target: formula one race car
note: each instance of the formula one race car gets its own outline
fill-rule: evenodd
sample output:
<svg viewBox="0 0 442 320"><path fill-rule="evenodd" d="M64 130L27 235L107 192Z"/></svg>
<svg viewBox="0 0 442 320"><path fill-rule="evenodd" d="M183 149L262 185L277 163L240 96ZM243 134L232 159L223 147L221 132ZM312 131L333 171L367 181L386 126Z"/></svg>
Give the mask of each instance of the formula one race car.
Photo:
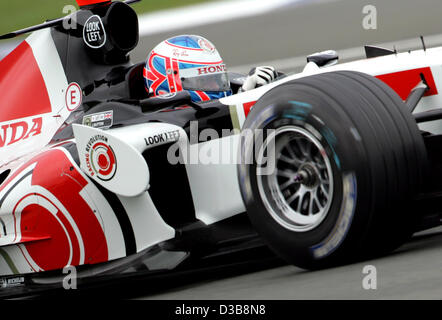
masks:
<svg viewBox="0 0 442 320"><path fill-rule="evenodd" d="M76 267L77 277L86 281L105 275L114 277L146 270L154 272L190 267L199 259L265 244L290 264L309 269L322 268L389 252L402 245L414 232L439 225L442 205L442 122L442 96L442 48L399 53L376 47L366 47L367 59L339 65L337 54L331 51L310 55L303 73L280 77L272 83L247 92L237 92L244 79L241 75L229 74L233 96L195 104L186 91L157 97L148 97L143 80L143 63L132 64L127 54L138 44L138 19L128 2L78 1L81 9L72 15L0 37L4 39L35 31L0 63L0 292L7 293L35 288L62 286L66 267ZM66 28L74 18L77 28Z"/></svg>

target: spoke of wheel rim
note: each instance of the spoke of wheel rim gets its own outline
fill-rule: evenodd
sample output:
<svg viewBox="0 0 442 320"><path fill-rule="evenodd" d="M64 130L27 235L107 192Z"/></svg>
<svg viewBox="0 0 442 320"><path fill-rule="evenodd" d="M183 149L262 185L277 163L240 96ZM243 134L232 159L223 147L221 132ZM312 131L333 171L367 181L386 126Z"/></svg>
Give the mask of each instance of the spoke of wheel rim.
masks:
<svg viewBox="0 0 442 320"><path fill-rule="evenodd" d="M281 153L278 159L295 167L296 169L300 167L303 163L303 162L296 158L292 159L282 154Z"/></svg>
<svg viewBox="0 0 442 320"><path fill-rule="evenodd" d="M303 201L303 197L299 197L299 199L296 211L298 213L302 212L301 211L302 203Z"/></svg>
<svg viewBox="0 0 442 320"><path fill-rule="evenodd" d="M290 170L279 170L278 168L277 175L279 176L287 178L292 179L295 173L296 172L294 172Z"/></svg>
<svg viewBox="0 0 442 320"><path fill-rule="evenodd" d="M323 192L325 198L328 200L328 190L325 189L325 187L323 183L321 183L320 187L322 192Z"/></svg>
<svg viewBox="0 0 442 320"><path fill-rule="evenodd" d="M298 139L298 144L302 154L305 157L303 158L309 159L309 157L306 145L306 141L302 139Z"/></svg>
<svg viewBox="0 0 442 320"><path fill-rule="evenodd" d="M326 169L326 165L320 161L316 161L315 159L316 163L315 164L317 168L321 169L322 170Z"/></svg>
<svg viewBox="0 0 442 320"><path fill-rule="evenodd" d="M292 159L282 154L280 155L278 160L280 160L289 164L293 164L294 163L294 159Z"/></svg>
<svg viewBox="0 0 442 320"><path fill-rule="evenodd" d="M316 193L314 197L314 202L315 202L319 210L325 209L324 208L324 207L320 202L316 195Z"/></svg>
<svg viewBox="0 0 442 320"><path fill-rule="evenodd" d="M287 144L286 148L290 155L293 161L292 164L296 164L294 165L298 167L297 168L303 164L303 161L300 160L296 155L296 154L292 148L292 146L289 142L289 144Z"/></svg>
<svg viewBox="0 0 442 320"><path fill-rule="evenodd" d="M297 193L292 194L287 200L286 200L289 205L295 200L299 197Z"/></svg>
<svg viewBox="0 0 442 320"><path fill-rule="evenodd" d="M304 197L307 192L307 191L303 185L301 185L301 186L297 192L294 194L296 195L300 198L299 199L298 205L296 210L298 213L301 212L302 203L304 199Z"/></svg>
<svg viewBox="0 0 442 320"><path fill-rule="evenodd" d="M290 178L289 180L284 183L281 185L280 186L280 190L283 191L287 188L294 183Z"/></svg>
<svg viewBox="0 0 442 320"><path fill-rule="evenodd" d="M289 147L295 156L295 158L298 158L298 155L302 152L299 145L299 138L297 138L293 140L288 144L288 149Z"/></svg>
<svg viewBox="0 0 442 320"><path fill-rule="evenodd" d="M286 148L289 154L292 159L296 159L296 157L295 153L292 148L290 144L291 143L288 143L285 148Z"/></svg>
<svg viewBox="0 0 442 320"><path fill-rule="evenodd" d="M310 193L309 206L308 214L309 216L314 215L313 209L313 205L315 198L314 194L312 192L308 192Z"/></svg>

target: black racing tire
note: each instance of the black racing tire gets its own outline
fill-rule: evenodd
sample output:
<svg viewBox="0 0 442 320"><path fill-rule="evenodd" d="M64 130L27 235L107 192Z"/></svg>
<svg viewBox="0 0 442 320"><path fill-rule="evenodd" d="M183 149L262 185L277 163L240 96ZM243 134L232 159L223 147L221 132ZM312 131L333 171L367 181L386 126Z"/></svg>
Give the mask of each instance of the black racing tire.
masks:
<svg viewBox="0 0 442 320"><path fill-rule="evenodd" d="M241 162L238 167L239 182L243 199L252 224L269 246L280 256L294 265L308 269L322 268L387 253L399 246L411 236L419 213L413 208L413 199L422 188L428 167L425 147L423 138L414 120L401 99L394 91L378 79L363 73L347 71L339 71L310 76L285 83L267 92L253 107L242 128L240 148Z"/></svg>

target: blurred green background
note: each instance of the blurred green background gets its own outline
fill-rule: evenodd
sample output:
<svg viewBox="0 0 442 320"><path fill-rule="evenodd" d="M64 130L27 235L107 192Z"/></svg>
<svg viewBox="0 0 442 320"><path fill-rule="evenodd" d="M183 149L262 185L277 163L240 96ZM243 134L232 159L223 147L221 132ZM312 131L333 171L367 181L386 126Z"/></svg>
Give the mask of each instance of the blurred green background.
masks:
<svg viewBox="0 0 442 320"><path fill-rule="evenodd" d="M65 5L74 5L77 7L75 0L0 0L0 34L2 34L44 22L45 20L58 18L64 16L63 9ZM203 2L217 1L215 0L144 0L140 3L134 4L133 7L138 13L143 13L176 7L180 7Z"/></svg>

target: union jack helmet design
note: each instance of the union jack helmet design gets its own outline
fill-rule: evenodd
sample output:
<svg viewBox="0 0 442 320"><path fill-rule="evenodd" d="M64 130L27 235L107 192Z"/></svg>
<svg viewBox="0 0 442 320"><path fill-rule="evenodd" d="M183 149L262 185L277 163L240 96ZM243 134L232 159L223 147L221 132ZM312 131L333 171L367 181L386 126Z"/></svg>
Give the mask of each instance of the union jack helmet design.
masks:
<svg viewBox="0 0 442 320"><path fill-rule="evenodd" d="M144 70L144 76L146 89L156 96L173 93L185 90L190 93L192 101L196 102L207 101L228 96L232 94L225 64L215 47L211 42L201 36L191 35L181 35L166 40L162 42L153 49L149 55Z"/></svg>

